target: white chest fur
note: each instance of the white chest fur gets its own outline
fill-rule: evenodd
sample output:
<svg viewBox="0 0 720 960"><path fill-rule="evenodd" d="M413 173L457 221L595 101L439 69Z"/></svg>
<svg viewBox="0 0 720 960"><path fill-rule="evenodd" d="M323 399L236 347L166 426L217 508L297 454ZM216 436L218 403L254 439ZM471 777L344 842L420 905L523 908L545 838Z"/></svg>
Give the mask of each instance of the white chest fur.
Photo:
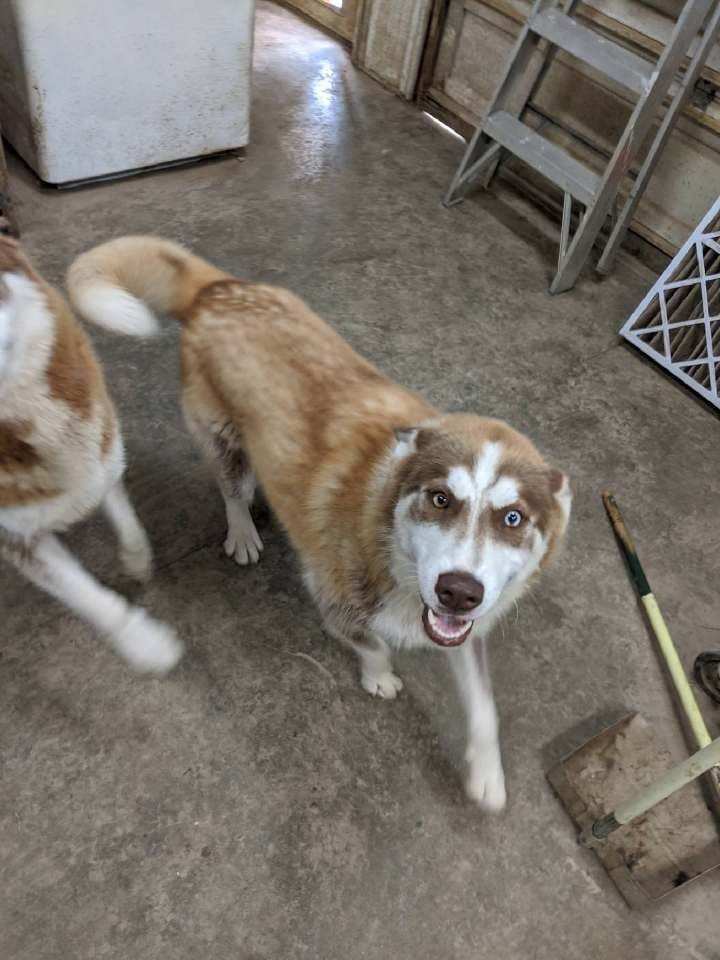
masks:
<svg viewBox="0 0 720 960"><path fill-rule="evenodd" d="M423 604L418 593L396 586L385 599L381 607L370 619L370 628L395 649L425 647L430 649L434 646L425 633L422 623Z"/></svg>

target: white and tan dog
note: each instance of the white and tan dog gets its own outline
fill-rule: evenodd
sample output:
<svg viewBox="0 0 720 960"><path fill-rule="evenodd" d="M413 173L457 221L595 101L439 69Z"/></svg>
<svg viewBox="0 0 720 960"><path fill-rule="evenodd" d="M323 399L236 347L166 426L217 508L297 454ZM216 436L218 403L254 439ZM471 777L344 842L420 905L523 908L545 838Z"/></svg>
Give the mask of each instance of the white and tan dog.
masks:
<svg viewBox="0 0 720 960"><path fill-rule="evenodd" d="M183 404L187 423L215 474L227 507L226 551L240 563L257 562L262 545L249 510L257 480L298 552L306 582L319 607L328 633L351 646L359 656L362 686L373 695L393 699L403 685L391 668L392 647L441 647L455 672L468 717L468 793L490 810L505 805L505 786L497 735L497 720L484 656L484 639L495 620L511 606L556 548L567 523L571 500L566 477L546 464L531 442L502 422L465 414L443 415L377 371L295 296L282 289L240 282L174 244L153 237L116 239L79 257L67 276L71 296L81 315L111 329L142 335L158 329L154 312L174 314L182 323Z"/></svg>
<svg viewBox="0 0 720 960"><path fill-rule="evenodd" d="M86 336L61 295L37 274L15 240L0 236L0 555L108 637L114 649L136 669L163 673L176 664L182 649L172 630L97 582L55 537L101 505L118 535L122 565L131 576L144 581L151 574L152 556L148 540L123 487L124 453L117 418L99 367Z"/></svg>

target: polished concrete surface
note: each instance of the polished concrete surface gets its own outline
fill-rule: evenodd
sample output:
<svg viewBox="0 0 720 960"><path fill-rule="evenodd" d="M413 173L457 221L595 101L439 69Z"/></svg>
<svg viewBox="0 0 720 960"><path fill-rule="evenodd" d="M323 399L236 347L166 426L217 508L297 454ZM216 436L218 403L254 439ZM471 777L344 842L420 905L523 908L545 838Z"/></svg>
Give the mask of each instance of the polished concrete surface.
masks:
<svg viewBox="0 0 720 960"><path fill-rule="evenodd" d="M177 239L240 276L284 284L303 296L380 367L444 407L502 416L527 433L572 476L577 499L567 547L555 566L493 641L493 667L508 779L509 807L499 818L482 816L461 788L462 718L440 654L399 658L406 689L396 702L374 702L359 687L352 659L323 636L282 534L268 516L262 521L266 550L259 567L243 571L224 558L221 501L187 437L178 412L176 329L147 344L93 332L124 421L132 492L156 547L159 571L142 602L181 630L189 653L167 681L138 679L66 611L3 568L0 661L0 955L8 960L198 960L411 958L532 960L716 960L720 955L720 872L685 888L648 913L631 913L591 854L577 847L570 823L543 774L562 754L629 708L641 710L679 758L683 749L666 687L600 504L600 489L612 486L627 516L688 668L698 650L719 645L720 449L716 416L617 341L616 330L649 285L651 274L628 259L602 284L588 272L573 293L553 299L545 292L556 252L556 227L501 185L448 212L438 202L457 162L462 145L353 67L345 48L285 10L262 2L258 11L252 143L245 157L64 193L40 189L19 162L11 165L26 246L49 278L59 282L72 255L110 236L151 231ZM96 519L74 530L68 541L92 570L123 590L105 525ZM705 704L708 722L717 734L718 712Z"/></svg>

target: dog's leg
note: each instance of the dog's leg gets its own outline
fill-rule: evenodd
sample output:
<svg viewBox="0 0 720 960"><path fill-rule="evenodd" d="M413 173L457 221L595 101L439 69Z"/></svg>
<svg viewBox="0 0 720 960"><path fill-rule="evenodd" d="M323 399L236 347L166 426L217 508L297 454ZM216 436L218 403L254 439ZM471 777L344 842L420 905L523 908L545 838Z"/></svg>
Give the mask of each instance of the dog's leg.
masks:
<svg viewBox="0 0 720 960"><path fill-rule="evenodd" d="M3 543L0 552L31 581L58 599L108 638L114 649L136 670L162 674L171 669L179 660L182 653L182 646L171 627L153 619L141 608L130 606L123 597L104 587L91 576L53 535L47 534L30 543Z"/></svg>
<svg viewBox="0 0 720 960"><path fill-rule="evenodd" d="M227 534L224 546L225 553L240 565L258 563L263 545L250 511L256 485L253 471L247 466L244 472L237 472L221 482L220 487L225 502L227 522ZM242 455L234 460L239 469L241 459L247 465L247 459Z"/></svg>
<svg viewBox="0 0 720 960"><path fill-rule="evenodd" d="M227 522L227 535L224 546L225 553L241 565L258 562L263 545L250 512L250 506L254 497L256 486L255 476L249 461L234 430L229 427L218 429L205 425L186 410L186 419L188 426L204 456L214 473L225 502Z"/></svg>
<svg viewBox="0 0 720 960"><path fill-rule="evenodd" d="M394 699L403 687L402 680L393 672L390 648L384 640L376 635L364 634L359 634L354 636L350 643L360 660L361 678L361 685L369 694L385 699Z"/></svg>
<svg viewBox="0 0 720 960"><path fill-rule="evenodd" d="M361 686L370 694L385 699L394 699L403 687L402 680L393 672L390 648L382 638L363 629L341 626L331 618L325 617L325 628L329 634L351 648L359 658Z"/></svg>
<svg viewBox="0 0 720 960"><path fill-rule="evenodd" d="M498 737L498 723L487 663L484 636L474 640L470 639L457 648L447 651L460 694L466 710L468 725L468 739L466 757L468 768L467 791L469 796L489 811L501 811L506 803L505 783Z"/></svg>
<svg viewBox="0 0 720 960"><path fill-rule="evenodd" d="M102 508L116 533L120 548L120 557L123 568L128 575L141 582L147 582L152 576L152 551L148 537L132 505L121 479L110 490L103 501Z"/></svg>

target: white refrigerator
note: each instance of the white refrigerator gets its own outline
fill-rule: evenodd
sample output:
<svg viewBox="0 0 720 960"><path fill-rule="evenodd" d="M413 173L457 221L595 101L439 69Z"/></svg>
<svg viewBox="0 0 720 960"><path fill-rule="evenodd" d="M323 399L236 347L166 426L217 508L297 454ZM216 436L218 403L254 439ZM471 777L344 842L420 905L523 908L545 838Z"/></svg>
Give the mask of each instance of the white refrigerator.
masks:
<svg viewBox="0 0 720 960"><path fill-rule="evenodd" d="M0 125L4 136L44 182L63 184L109 176L239 148L248 143L254 0L0 0Z"/></svg>

